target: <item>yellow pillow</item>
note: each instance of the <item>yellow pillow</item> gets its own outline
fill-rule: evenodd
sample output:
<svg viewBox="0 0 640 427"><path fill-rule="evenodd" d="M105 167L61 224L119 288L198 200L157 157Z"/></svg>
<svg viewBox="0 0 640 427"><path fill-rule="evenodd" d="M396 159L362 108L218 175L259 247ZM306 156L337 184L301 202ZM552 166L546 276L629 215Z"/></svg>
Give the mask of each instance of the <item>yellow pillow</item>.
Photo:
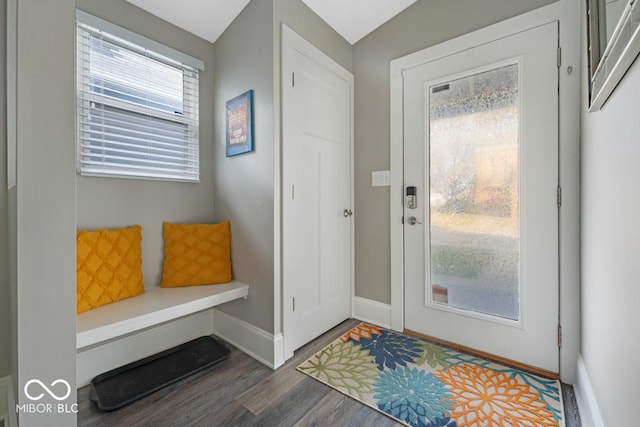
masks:
<svg viewBox="0 0 640 427"><path fill-rule="evenodd" d="M230 221L217 224L199 224L189 225L164 222L164 257L162 281L161 288L229 283L232 279L231 270L231 257L230 252L231 246Z"/></svg>
<svg viewBox="0 0 640 427"><path fill-rule="evenodd" d="M137 225L131 227L115 229L104 229L92 231L77 231L77 314L107 304L144 293L141 244L142 239L141 226Z"/></svg>

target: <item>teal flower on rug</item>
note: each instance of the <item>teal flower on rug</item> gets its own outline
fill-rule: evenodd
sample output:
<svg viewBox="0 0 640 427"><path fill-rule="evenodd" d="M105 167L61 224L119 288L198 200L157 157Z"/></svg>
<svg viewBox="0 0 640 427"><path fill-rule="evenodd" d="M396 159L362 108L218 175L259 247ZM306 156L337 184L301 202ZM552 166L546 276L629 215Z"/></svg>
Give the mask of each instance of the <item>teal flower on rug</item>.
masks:
<svg viewBox="0 0 640 427"><path fill-rule="evenodd" d="M411 425L432 426L431 420L440 419L447 419L446 415L453 409L454 401L450 399L451 395L448 391L446 385L441 382L430 373L412 368L399 366L392 370L386 370L380 375L376 384L374 397L377 401L379 409Z"/></svg>
<svg viewBox="0 0 640 427"><path fill-rule="evenodd" d="M360 338L359 342L363 350L368 351L370 355L375 357L375 361L378 366L378 369L383 370L385 366L390 369L395 369L396 365L407 366L407 363L415 363L416 359L420 358L423 353L423 348L422 343L415 339L407 336L384 330L378 335L374 335L370 338Z"/></svg>
<svg viewBox="0 0 640 427"><path fill-rule="evenodd" d="M455 421L449 418L438 418L433 421L425 425L419 423L419 427L457 427L457 425Z"/></svg>

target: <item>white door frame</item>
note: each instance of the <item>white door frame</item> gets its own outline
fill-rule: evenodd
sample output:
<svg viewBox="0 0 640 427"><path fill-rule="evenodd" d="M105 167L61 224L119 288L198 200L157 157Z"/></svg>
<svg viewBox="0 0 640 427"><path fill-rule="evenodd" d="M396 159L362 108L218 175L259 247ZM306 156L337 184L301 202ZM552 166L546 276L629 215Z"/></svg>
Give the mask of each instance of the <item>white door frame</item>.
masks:
<svg viewBox="0 0 640 427"><path fill-rule="evenodd" d="M563 48L559 78L559 180L563 195L562 206L559 212L560 267L559 276L560 324L562 328L562 345L560 351L560 375L564 382L575 383L577 371L577 359L580 347L579 255L579 182L579 154L581 66L580 53L580 4L572 0L561 0L552 4L394 60L390 63L390 163L391 171L390 226L391 280L391 328L398 331L404 330L404 250L402 218L403 214L404 167L403 162L403 71L421 64L541 25L556 21L560 22L559 44Z"/></svg>
<svg viewBox="0 0 640 427"><path fill-rule="evenodd" d="M281 88L290 83L290 77L284 71L285 52L289 49L294 49L341 77L349 83L350 91L350 159L349 163L350 173L350 203L352 212L354 205L354 75L323 52L287 26L282 23L281 78ZM287 338L287 332L296 327L284 306L285 302L282 298L281 303L284 355L284 360L290 359L293 355L294 350L293 345ZM355 289L355 259L354 246L356 213L353 211L350 241L350 297L351 317L353 317L353 300ZM282 280L282 289L281 298L290 292L285 292L286 281ZM282 206L282 197L286 192L281 189L278 203ZM286 125L283 118L281 135L285 135L284 129ZM284 103L284 91L281 91L281 103ZM282 221L282 209L280 209L280 221ZM282 174L282 168L275 173ZM280 315L276 311L275 316ZM282 141L282 148L285 142ZM280 154L282 160L282 152Z"/></svg>

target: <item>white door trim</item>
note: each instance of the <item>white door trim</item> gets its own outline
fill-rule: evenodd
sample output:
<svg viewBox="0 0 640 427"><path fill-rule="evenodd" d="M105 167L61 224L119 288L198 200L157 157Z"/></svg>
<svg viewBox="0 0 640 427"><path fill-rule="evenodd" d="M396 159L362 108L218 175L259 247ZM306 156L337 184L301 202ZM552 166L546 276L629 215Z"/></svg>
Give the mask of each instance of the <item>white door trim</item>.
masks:
<svg viewBox="0 0 640 427"><path fill-rule="evenodd" d="M580 53L580 5L573 0L561 0L552 4L394 60L390 63L390 166L391 170L390 209L391 295L391 328L398 331L404 330L404 251L402 218L403 214L403 178L404 174L403 153L403 73L406 69L482 44L528 29L556 21L560 22L559 44L563 48L562 63L559 75L560 92L559 97L560 109L559 136L560 154L559 175L564 197L560 214L560 322L563 332L563 342L560 352L560 374L563 380L569 383L575 383L580 344L579 297L579 188L579 132L581 68Z"/></svg>
<svg viewBox="0 0 640 427"><path fill-rule="evenodd" d="M284 93L282 89L286 84L290 84L289 76L285 76L284 69L285 52L289 49L294 49L323 66L349 83L350 91L350 161L349 165L350 171L350 204L353 211L354 201L354 75L323 52L294 31L286 25L282 24L281 67L281 112L284 101ZM285 290L286 283L282 279L282 298L281 302L284 355L284 359L287 360L293 357L293 349L291 343L287 339L287 332L294 327L288 315L288 311L284 309L284 295L288 294ZM356 212L353 212L350 241L350 299L351 315L353 318L353 302L355 291L355 257L354 248ZM280 189L280 198L278 202L282 207L284 190ZM286 125L283 121L281 135L285 134L284 129ZM280 209L280 221L282 221L282 209ZM282 174L282 167L276 173ZM274 313L275 317L280 313Z"/></svg>

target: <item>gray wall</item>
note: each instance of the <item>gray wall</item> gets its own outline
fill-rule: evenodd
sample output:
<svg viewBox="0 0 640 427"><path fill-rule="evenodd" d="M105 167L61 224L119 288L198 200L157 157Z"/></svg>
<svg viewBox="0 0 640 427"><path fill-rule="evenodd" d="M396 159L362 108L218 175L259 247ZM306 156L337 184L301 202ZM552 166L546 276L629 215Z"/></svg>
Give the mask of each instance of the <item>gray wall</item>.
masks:
<svg viewBox="0 0 640 427"><path fill-rule="evenodd" d="M299 0L252 0L215 44L215 139L214 162L215 186L215 217L218 221L229 219L232 224L232 253L234 278L251 285L249 298L245 301L235 301L220 307L222 311L249 322L271 333L280 333L280 318L274 318L274 300L279 294L280 283L274 283L275 239L274 217L275 189L279 172L274 170L274 162L279 157L280 125L280 87L279 83L280 63L280 26L283 21L347 68L351 69L351 46ZM225 101L250 89L254 89L254 116L255 152L231 158L225 158Z"/></svg>
<svg viewBox="0 0 640 427"><path fill-rule="evenodd" d="M12 350L11 335L11 298L9 280L9 264L8 259L9 255L8 220L8 201L6 159L6 45L6 32L2 31L0 35L0 378L7 376L11 371L11 354ZM0 22L6 22L6 0L1 0L0 5Z"/></svg>
<svg viewBox="0 0 640 427"><path fill-rule="evenodd" d="M587 113L585 104L582 119L582 234L582 274L581 303L582 309L581 354L605 425L637 425L637 406L638 390L636 384L640 377L638 369L638 356L640 352L640 312L637 305L640 300L640 264L637 259L640 252L640 228L637 223L640 216L640 197L637 186L640 181L640 169L637 162L640 157L640 123L638 119L640 84L640 61L636 61L600 112Z"/></svg>
<svg viewBox="0 0 640 427"><path fill-rule="evenodd" d="M17 246L16 255L17 303L18 401L22 404L31 402L21 391L28 380L36 378L49 385L56 379L64 379L72 385L71 395L64 403L69 405L75 402L75 325L75 181L74 154L75 150L74 53L75 42L74 19L75 2L71 0L48 2L33 0L20 0L18 7L18 35L17 176L16 198L10 201L11 216L16 219ZM19 414L20 427L41 426L74 426L77 420L74 413ZM61 403L46 395L37 403L52 404Z"/></svg>
<svg viewBox="0 0 640 427"><path fill-rule="evenodd" d="M273 0L274 5L273 28L274 80L274 140L278 142L275 152L276 168L281 169L281 152L280 148L282 116L281 111L281 44L282 24L285 24L338 63L348 70L352 72L352 46L337 33L300 0ZM280 292L282 288L281 275L277 274L276 293L275 305L279 307L282 301ZM274 329L280 333L282 326L282 309L274 319ZM278 269L276 273L281 273L281 258L277 256L275 262ZM281 224L275 223L276 237L281 234ZM281 187L279 170L276 176L276 186ZM279 206L276 206L280 217Z"/></svg>
<svg viewBox="0 0 640 427"><path fill-rule="evenodd" d="M18 332L17 325L18 321L17 312L18 308L17 299L17 205L17 188L14 186L8 193L8 213L7 217L8 221L8 258L9 268L8 266L9 279L8 283L9 287L9 298L7 302L10 306L10 323L6 326L9 328L10 340L7 344L10 358L10 373L12 377L14 389L14 396L18 396L16 378L18 378Z"/></svg>
<svg viewBox="0 0 640 427"><path fill-rule="evenodd" d="M206 69L201 76L201 130L202 184L190 184L78 177L76 203L75 146L75 68L75 0L44 2L27 0L19 3L18 66L18 186L9 192L9 230L12 279L14 324L19 325L14 351L14 373L16 377L19 403L29 403L21 391L25 383L34 378L49 384L60 377L75 385L75 232L77 228L109 227L140 223L145 229L145 274L147 286L160 284L162 246L161 227L162 220L181 222L209 221L213 220L213 172L212 168L213 132L213 45L154 17L122 0L106 2L80 0L77 7L204 60ZM19 414L21 426L71 426L76 424L76 414ZM0 182L3 204L6 196L4 181ZM65 403L75 401L75 390ZM0 250L7 250L5 242L0 240ZM0 341L5 342L3 328Z"/></svg>
<svg viewBox="0 0 640 427"><path fill-rule="evenodd" d="M77 229L91 229L103 227L119 227L136 224L143 225L143 269L145 288L158 286L161 281L163 250L162 221L192 223L213 221L214 202L213 147L213 136L214 64L212 44L156 17L124 0L77 0L76 5L80 9L204 61L205 69L200 75L200 184L189 183L113 178L77 177Z"/></svg>
<svg viewBox="0 0 640 427"><path fill-rule="evenodd" d="M280 54L280 47L281 23L285 24L341 65L348 70L352 72L352 46L320 18L307 6L300 0L273 0L274 6L274 49L276 72L279 80ZM279 99L279 90L275 93Z"/></svg>
<svg viewBox="0 0 640 427"><path fill-rule="evenodd" d="M389 107L389 64L391 60L484 27L550 3L556 0L538 0L523 2L516 2L508 0L489 0L481 2L470 0L442 0L430 1L420 0L353 46L353 71L355 75L355 209L356 215L355 228L356 296L390 304L390 272L389 187L371 187L371 172L390 168L389 151L390 114Z"/></svg>
<svg viewBox="0 0 640 427"><path fill-rule="evenodd" d="M214 78L214 106L215 143L213 159L215 188L214 192L215 216L216 221L230 220L232 229L232 267L234 278L251 285L248 300L232 302L220 307L222 311L251 323L269 332L273 332L274 252L274 229L273 110L272 0L252 0L214 44L216 63ZM225 102L251 88L254 92L253 119L254 127L254 152L227 158L225 147Z"/></svg>

